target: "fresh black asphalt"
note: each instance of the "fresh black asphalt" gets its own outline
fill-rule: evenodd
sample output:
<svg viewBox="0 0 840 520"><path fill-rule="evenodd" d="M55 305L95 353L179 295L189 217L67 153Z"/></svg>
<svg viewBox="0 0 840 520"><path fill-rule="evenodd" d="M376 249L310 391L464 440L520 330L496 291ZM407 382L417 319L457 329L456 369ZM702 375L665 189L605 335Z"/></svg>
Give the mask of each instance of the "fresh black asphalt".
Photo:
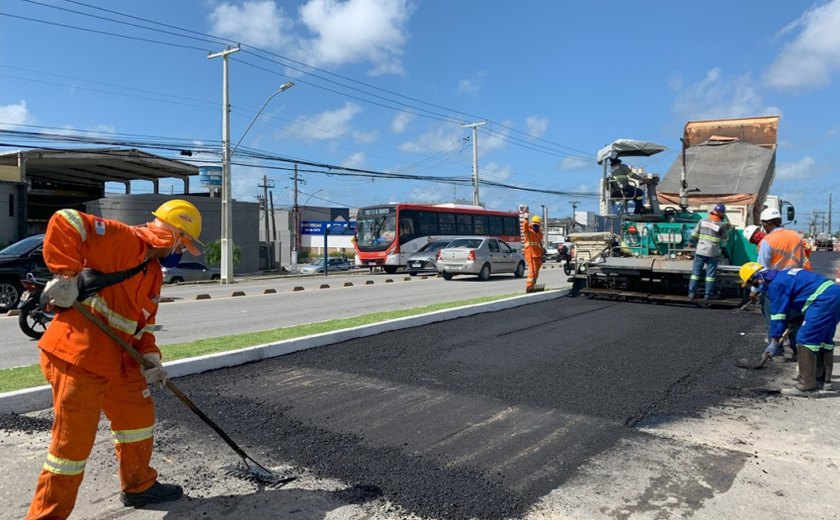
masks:
<svg viewBox="0 0 840 520"><path fill-rule="evenodd" d="M388 333L177 380L180 387L255 458L268 466L287 464L320 477L339 479L352 487L342 497L349 502L383 499L419 517L500 519L520 516L542 496L559 487L592 457L614 446L620 438L643 435L632 426L679 416L696 416L734 396L763 396L748 389L761 388L768 372L735 369L737 359L761 355L761 317L747 312L564 298L554 301ZM202 479L211 478L216 469L238 458L174 397L158 395L158 455L173 459L189 458L196 467L189 478L178 474L191 496L201 498Z"/></svg>

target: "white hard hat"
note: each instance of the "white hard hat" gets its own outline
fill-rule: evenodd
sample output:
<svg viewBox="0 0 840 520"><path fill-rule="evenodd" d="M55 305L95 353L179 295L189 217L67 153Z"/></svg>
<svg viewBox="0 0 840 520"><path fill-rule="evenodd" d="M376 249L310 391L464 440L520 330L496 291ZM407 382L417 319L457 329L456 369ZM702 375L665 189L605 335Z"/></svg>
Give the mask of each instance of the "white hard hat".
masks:
<svg viewBox="0 0 840 520"><path fill-rule="evenodd" d="M768 221L772 220L777 219L781 220L781 215L779 211L774 208L766 208L761 212L760 217L760 221Z"/></svg>
<svg viewBox="0 0 840 520"><path fill-rule="evenodd" d="M752 239L753 235L760 229L759 226L753 225L749 225L743 230L743 234L745 238L748 242Z"/></svg>

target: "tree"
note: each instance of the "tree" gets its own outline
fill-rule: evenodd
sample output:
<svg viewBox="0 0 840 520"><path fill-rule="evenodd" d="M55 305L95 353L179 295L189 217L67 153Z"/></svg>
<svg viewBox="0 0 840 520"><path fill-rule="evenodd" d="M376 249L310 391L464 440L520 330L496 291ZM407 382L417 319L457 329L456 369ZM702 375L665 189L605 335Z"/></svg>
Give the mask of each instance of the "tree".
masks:
<svg viewBox="0 0 840 520"><path fill-rule="evenodd" d="M221 240L217 240L206 244L205 259L209 265L219 265L221 262ZM233 243L232 258L232 263L234 267L240 263L241 255L241 248L235 243Z"/></svg>

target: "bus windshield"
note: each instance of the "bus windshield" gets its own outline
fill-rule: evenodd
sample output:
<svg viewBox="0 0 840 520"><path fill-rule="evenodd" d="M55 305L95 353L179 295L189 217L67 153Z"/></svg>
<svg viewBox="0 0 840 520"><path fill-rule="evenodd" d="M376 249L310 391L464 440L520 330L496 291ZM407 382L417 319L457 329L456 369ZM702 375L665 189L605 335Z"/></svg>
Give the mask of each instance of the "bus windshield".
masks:
<svg viewBox="0 0 840 520"><path fill-rule="evenodd" d="M396 212L395 208L371 208L359 213L356 224L356 244L360 249L371 250L384 250L392 244L396 236Z"/></svg>

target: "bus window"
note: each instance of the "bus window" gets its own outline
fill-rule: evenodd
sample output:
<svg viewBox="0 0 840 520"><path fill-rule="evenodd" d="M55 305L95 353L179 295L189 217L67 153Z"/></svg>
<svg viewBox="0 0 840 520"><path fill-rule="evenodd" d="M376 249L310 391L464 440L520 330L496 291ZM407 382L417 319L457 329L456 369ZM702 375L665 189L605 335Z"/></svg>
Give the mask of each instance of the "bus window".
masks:
<svg viewBox="0 0 840 520"><path fill-rule="evenodd" d="M439 226L440 234L445 235L452 235L457 234L457 230L455 224L455 215L450 213L441 213L438 215L439 219Z"/></svg>
<svg viewBox="0 0 840 520"><path fill-rule="evenodd" d="M374 214L366 215L360 214L357 220L357 228L356 233L357 239L356 243L358 247L377 248L384 248L390 245L393 241L396 235L396 218L395 213L391 212L386 214Z"/></svg>
<svg viewBox="0 0 840 520"><path fill-rule="evenodd" d="M474 215L474 234L479 235L487 235L489 230L488 225L488 217L485 215Z"/></svg>
<svg viewBox="0 0 840 520"><path fill-rule="evenodd" d="M504 234L504 230L502 222L502 217L498 216L489 216L489 234L496 236Z"/></svg>
<svg viewBox="0 0 840 520"><path fill-rule="evenodd" d="M405 211L401 213L400 220L399 237L400 245L416 238L414 217L416 217L416 212Z"/></svg>
<svg viewBox="0 0 840 520"><path fill-rule="evenodd" d="M472 215L466 214L458 214L457 217L457 230L458 234L462 234L469 235L474 234Z"/></svg>
<svg viewBox="0 0 840 520"><path fill-rule="evenodd" d="M439 233L437 213L420 211L418 216L419 232L420 235L438 235Z"/></svg>
<svg viewBox="0 0 840 520"><path fill-rule="evenodd" d="M503 217L503 227L504 235L514 236L514 235L518 236L520 234L520 230L518 224L518 219L515 217Z"/></svg>

